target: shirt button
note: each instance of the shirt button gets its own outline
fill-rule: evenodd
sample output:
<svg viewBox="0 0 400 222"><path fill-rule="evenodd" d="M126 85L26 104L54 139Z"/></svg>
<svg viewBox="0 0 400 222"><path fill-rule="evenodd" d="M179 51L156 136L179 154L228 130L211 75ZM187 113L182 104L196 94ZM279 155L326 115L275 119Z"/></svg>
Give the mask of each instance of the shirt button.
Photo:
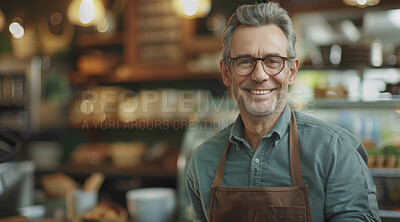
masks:
<svg viewBox="0 0 400 222"><path fill-rule="evenodd" d="M254 161L256 161L254 162L258 164L260 161L257 157Z"/></svg>

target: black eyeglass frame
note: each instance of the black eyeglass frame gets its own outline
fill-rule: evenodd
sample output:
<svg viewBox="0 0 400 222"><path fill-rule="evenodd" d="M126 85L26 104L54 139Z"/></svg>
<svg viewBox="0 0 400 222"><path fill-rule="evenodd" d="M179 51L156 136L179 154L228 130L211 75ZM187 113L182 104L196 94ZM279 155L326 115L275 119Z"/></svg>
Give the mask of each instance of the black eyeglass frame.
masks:
<svg viewBox="0 0 400 222"><path fill-rule="evenodd" d="M262 67L265 73L272 76L276 75L282 72L282 71L285 67L285 62L290 60L295 58L293 57L286 57L274 55L275 56L268 56L261 58L256 58L249 56L240 56L233 58L227 57L228 60L232 66L233 69L238 75L245 76L249 75L254 72L256 65L256 63L254 66L252 70L252 71L245 75L241 74L239 74L236 70L234 65L232 64L236 61L235 60L243 58L250 58L254 61L260 60L263 64L265 60L272 57L281 58L283 61L283 65L281 70L275 74L271 74L265 71L264 65L262 65Z"/></svg>

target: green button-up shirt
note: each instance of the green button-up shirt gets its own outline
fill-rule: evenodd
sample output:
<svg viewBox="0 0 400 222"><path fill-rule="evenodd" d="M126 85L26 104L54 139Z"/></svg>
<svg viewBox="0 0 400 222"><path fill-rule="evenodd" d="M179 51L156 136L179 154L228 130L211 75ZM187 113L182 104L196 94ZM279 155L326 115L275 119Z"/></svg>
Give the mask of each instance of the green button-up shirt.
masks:
<svg viewBox="0 0 400 222"><path fill-rule="evenodd" d="M367 153L361 142L344 129L332 124L325 122L295 111L297 122L301 162L301 169L304 183L308 184L312 217L314 222L325 221L351 222L362 221L381 221L378 214L378 207L376 197L376 189L371 175L367 167ZM223 182L223 186L234 187L285 187L292 186L289 165L289 127L291 115L288 104L274 128L262 138L255 153L242 134L243 123L239 116L234 123L207 140L194 151L188 167L186 182L189 198L193 206L195 214L195 221L208 221L208 217L211 185L217 166L229 139L232 144L228 151Z"/></svg>

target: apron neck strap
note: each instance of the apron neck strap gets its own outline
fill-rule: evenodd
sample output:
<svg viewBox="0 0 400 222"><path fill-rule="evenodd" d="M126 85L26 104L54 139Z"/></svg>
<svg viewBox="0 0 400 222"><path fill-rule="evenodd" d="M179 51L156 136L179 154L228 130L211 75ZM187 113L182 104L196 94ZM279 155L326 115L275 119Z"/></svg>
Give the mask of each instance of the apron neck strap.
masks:
<svg viewBox="0 0 400 222"><path fill-rule="evenodd" d="M292 182L292 186L299 186L303 184L302 181L301 165L299 149L298 136L297 124L296 119L294 112L292 108L290 108L291 110L291 117L289 133L289 149L290 165L290 169Z"/></svg>
<svg viewBox="0 0 400 222"><path fill-rule="evenodd" d="M303 184L302 181L301 164L300 159L297 128L296 118L294 112L291 107L291 117L289 133L289 150L290 166L290 170L292 182L292 186L299 186ZM218 165L216 172L213 179L212 186L213 187L222 185L227 152L231 144L229 140L228 143Z"/></svg>
<svg viewBox="0 0 400 222"><path fill-rule="evenodd" d="M219 163L215 174L213 179L212 186L213 187L217 186L221 186L223 181L224 172L225 164L226 160L227 152L231 144L231 143L229 140L228 143L223 154L222 155L221 159Z"/></svg>

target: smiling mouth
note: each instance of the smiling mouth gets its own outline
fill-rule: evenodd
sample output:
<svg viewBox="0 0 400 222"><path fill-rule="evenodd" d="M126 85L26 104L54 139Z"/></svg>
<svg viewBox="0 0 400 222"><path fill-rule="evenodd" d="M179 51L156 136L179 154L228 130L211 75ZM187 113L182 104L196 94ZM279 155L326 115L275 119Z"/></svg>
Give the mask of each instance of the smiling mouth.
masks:
<svg viewBox="0 0 400 222"><path fill-rule="evenodd" d="M259 95L263 95L268 94L272 92L272 90L257 90L249 89L248 91L252 94Z"/></svg>

